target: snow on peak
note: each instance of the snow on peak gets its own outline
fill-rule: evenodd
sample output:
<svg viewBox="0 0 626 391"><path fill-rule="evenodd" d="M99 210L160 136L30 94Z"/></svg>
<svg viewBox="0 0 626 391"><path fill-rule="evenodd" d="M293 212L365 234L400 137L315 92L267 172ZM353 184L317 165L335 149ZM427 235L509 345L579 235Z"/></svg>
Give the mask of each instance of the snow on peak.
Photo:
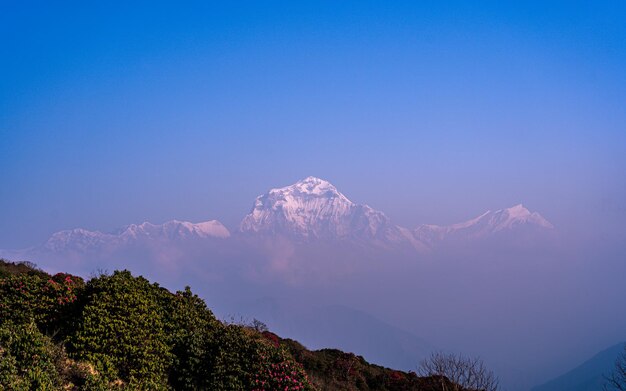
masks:
<svg viewBox="0 0 626 391"><path fill-rule="evenodd" d="M329 182L319 178L311 176L309 176L297 182L292 186L296 187L300 191L304 193L319 194L326 192L326 191L337 192L336 188Z"/></svg>
<svg viewBox="0 0 626 391"><path fill-rule="evenodd" d="M537 212L531 212L521 204L512 207L495 211L488 211L475 218L467 221L446 226L428 225L423 225L414 230L414 234L418 240L424 241L432 245L433 244L448 238L464 239L481 238L500 232L509 231L518 228L525 227L530 228L551 229L555 227Z"/></svg>
<svg viewBox="0 0 626 391"><path fill-rule="evenodd" d="M203 238L212 237L225 238L231 236L228 231L219 221L214 220L198 223L193 223L184 221L172 220L159 225L153 224L149 222L145 222L141 224L132 224L119 231L118 234L121 238L128 239L134 239L139 237L143 237L155 239L171 239L195 237Z"/></svg>
<svg viewBox="0 0 626 391"><path fill-rule="evenodd" d="M538 229L552 229L553 225L536 212L532 212L521 204L504 209L486 212L468 221L445 226L423 225L411 230L394 225L385 214L364 204L353 203L330 182L313 176L309 176L288 186L272 189L256 198L251 211L240 223L239 233L279 235L302 241L313 239L348 240L364 244L374 244L389 247L393 245L409 246L421 250L450 239L468 240L488 237L499 232L520 232L529 230L534 232ZM115 248L126 245L157 243L172 243L209 238L229 238L231 233L218 221L214 220L197 223L173 220L160 224L145 223L129 225L114 233L107 233L78 229L56 232L43 246L49 249L60 250Z"/></svg>
<svg viewBox="0 0 626 391"><path fill-rule="evenodd" d="M43 246L45 249L53 251L58 251L70 249L84 249L97 247L103 245L108 240L109 240L115 236L97 231L91 231L79 228L69 230L65 230L54 233L46 242Z"/></svg>
<svg viewBox="0 0 626 391"><path fill-rule="evenodd" d="M80 228L62 231L53 234L44 245L45 249L59 251L96 250L106 248L114 248L121 245L135 243L142 241L172 241L196 238L200 239L209 238L228 238L231 234L219 221L213 220L194 224L194 223L172 220L160 225L147 222L139 224L131 224L113 233L104 233L97 231L90 231Z"/></svg>
<svg viewBox="0 0 626 391"><path fill-rule="evenodd" d="M525 218L531 214L531 212L521 204L518 204L514 206L506 209L505 209L509 216L513 218Z"/></svg>
<svg viewBox="0 0 626 391"><path fill-rule="evenodd" d="M313 176L309 176L291 185L281 188L274 188L269 191L270 194L297 197L303 197L307 196L329 198L338 198L346 202L351 202L343 194L338 191L336 187L327 181Z"/></svg>
<svg viewBox="0 0 626 391"><path fill-rule="evenodd" d="M496 215L501 215L499 225L499 229L510 228L515 225L524 224L530 224L551 229L555 227L537 212L531 212L521 204L519 204L514 206L494 213Z"/></svg>
<svg viewBox="0 0 626 391"><path fill-rule="evenodd" d="M331 225L349 212L354 205L351 201L337 190L335 186L324 180L314 177L308 177L286 187L272 189L267 193L257 197L252 210L243 220L240 227L241 231L248 232L277 232L283 230L305 235L315 232L320 224L327 226Z"/></svg>
<svg viewBox="0 0 626 391"><path fill-rule="evenodd" d="M216 220L212 220L208 221L195 224L194 227L196 231L199 235L207 237L210 236L225 238L229 237L230 233L226 227L220 222Z"/></svg>
<svg viewBox="0 0 626 391"><path fill-rule="evenodd" d="M509 208L493 211L488 211L477 217L466 222L456 224L449 226L455 230L466 228L479 226L491 232L514 228L516 226L528 224L545 228L553 228L553 225L536 212L531 212L521 204L518 204Z"/></svg>
<svg viewBox="0 0 626 391"><path fill-rule="evenodd" d="M334 239L344 239L348 238L378 242L405 242L409 240L399 228L391 224L388 218L381 212L373 209L366 205L355 204L328 182L319 178L310 176L286 187L271 189L268 193L258 196L251 211L241 222L239 231L250 233L278 234L307 239L319 238Z"/></svg>

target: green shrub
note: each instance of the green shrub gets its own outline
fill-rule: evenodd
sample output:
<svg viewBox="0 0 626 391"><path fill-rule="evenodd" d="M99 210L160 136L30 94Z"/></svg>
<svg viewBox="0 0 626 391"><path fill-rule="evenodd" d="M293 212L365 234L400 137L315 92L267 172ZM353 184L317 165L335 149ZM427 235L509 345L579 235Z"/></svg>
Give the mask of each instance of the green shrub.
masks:
<svg viewBox="0 0 626 391"><path fill-rule="evenodd" d="M6 277L10 275L25 274L30 275L37 275L43 278L49 278L49 274L43 271L37 267L37 265L31 262L24 261L22 262L11 262L0 258L0 278Z"/></svg>
<svg viewBox="0 0 626 391"><path fill-rule="evenodd" d="M166 379L166 371L170 362L170 350L166 342L167 338L164 327L164 323L158 301L160 289L157 285L152 285L143 277L133 277L129 271L121 271L109 276L103 276L90 280L86 286L83 297L80 301L81 315L77 328L69 338L69 348L73 357L93 363L98 371L110 380L120 379L134 389L165 389Z"/></svg>
<svg viewBox="0 0 626 391"><path fill-rule="evenodd" d="M127 270L91 279L86 285L80 278L65 274L49 275L31 265L10 263L0 260L0 390L53 390L64 389L77 391L138 390L251 390L256 391L287 390L310 391L320 389L399 391L417 390L430 391L440 390L443 379L434 377L417 377L415 373L400 372L367 363L362 357L334 349L310 351L296 341L282 339L257 320L249 325L225 324L218 321L203 301L188 288L174 294L142 277L134 277Z"/></svg>
<svg viewBox="0 0 626 391"><path fill-rule="evenodd" d="M37 390L55 390L59 388L60 380L54 363L55 353L55 348L51 340L43 335L37 328L34 323L24 324L13 324L5 321L0 328L0 389L20 391Z"/></svg>
<svg viewBox="0 0 626 391"><path fill-rule="evenodd" d="M39 274L23 274L8 274L0 279L0 323L8 321L19 324L29 323L33 321L44 331L49 334L55 334L63 328L63 324L74 317L74 304L78 294L82 289L84 285L82 278L67 274L59 273L52 277L43 277Z"/></svg>
<svg viewBox="0 0 626 391"><path fill-rule="evenodd" d="M211 374L211 383L209 389L216 390L314 390L307 378L306 374L302 368L283 348L276 346L257 332L248 328L236 325L222 325L216 332L214 344L207 349L210 355L205 362L208 367L207 372Z"/></svg>
<svg viewBox="0 0 626 391"><path fill-rule="evenodd" d="M168 292L163 293L162 299L166 322L166 328L173 359L169 374L169 383L175 390L188 390L209 389L211 375L206 364L210 354L208 348L214 344L215 338L215 332L221 325L206 306L204 301L192 293L187 286L184 291L180 291L173 295Z"/></svg>

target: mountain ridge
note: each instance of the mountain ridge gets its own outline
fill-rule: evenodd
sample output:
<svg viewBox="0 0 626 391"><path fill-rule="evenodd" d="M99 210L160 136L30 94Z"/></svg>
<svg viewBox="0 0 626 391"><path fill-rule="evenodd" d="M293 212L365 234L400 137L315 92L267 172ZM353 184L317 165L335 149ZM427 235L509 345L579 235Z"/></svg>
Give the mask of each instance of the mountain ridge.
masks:
<svg viewBox="0 0 626 391"><path fill-rule="evenodd" d="M376 243L383 246L391 244L411 244L411 240L401 228L391 223L390 219L382 212L376 210L365 204L354 203L327 181L310 176L286 187L272 189L256 198L252 211L242 219L239 230L243 234L279 234L299 240L324 239L349 239L358 241Z"/></svg>
<svg viewBox="0 0 626 391"><path fill-rule="evenodd" d="M533 387L530 391L595 391L601 389L607 384L606 378L614 369L615 362L624 350L625 343L621 342L605 349L599 352L584 362L565 373L550 380L543 384Z"/></svg>
<svg viewBox="0 0 626 391"><path fill-rule="evenodd" d="M42 245L42 249L55 251L80 250L129 244L142 240L165 241L192 239L218 238L222 239L230 237L230 232L217 219L198 223L193 223L175 220L171 220L161 224L154 224L147 222L139 224L130 224L112 233L106 233L98 231L92 231L80 228L59 231L55 233Z"/></svg>
<svg viewBox="0 0 626 391"><path fill-rule="evenodd" d="M238 232L249 233L280 234L301 240L322 239L330 237L342 239L347 238L366 240L385 245L402 243L407 244L419 251L431 249L447 239L457 236L466 236L471 239L479 239L501 232L514 230L525 225L545 230L551 230L555 227L538 213L530 211L521 204L504 209L486 212L475 218L463 222L445 226L424 224L412 229L393 224L383 212L376 210L365 204L354 203L333 185L322 179L310 176L293 184L280 188L274 188L257 197L250 213L243 218Z"/></svg>
<svg viewBox="0 0 626 391"><path fill-rule="evenodd" d="M295 242L326 241L330 240L356 243L362 246L371 246L383 248L407 248L420 252L430 251L450 241L475 241L504 232L511 232L522 227L529 227L534 230L545 231L554 229L553 225L536 212L531 212L521 204L505 209L486 212L475 218L463 222L445 226L424 224L412 229L396 225L381 211L376 210L365 204L354 203L329 182L311 175L288 186L272 189L256 198L251 210L242 220L238 229L231 233L218 219L197 223L173 220L160 224L144 223L127 225L111 233L107 233L79 228L55 232L44 244L36 248L45 251L95 251L146 242L159 242L170 243L189 240L225 240L240 236L286 237Z"/></svg>

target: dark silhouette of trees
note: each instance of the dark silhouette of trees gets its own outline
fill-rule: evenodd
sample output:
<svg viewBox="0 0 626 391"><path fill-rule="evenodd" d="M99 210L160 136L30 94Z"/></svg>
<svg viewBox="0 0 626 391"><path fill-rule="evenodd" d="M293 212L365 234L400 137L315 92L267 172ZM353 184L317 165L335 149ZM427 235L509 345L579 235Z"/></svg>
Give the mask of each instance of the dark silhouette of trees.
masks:
<svg viewBox="0 0 626 391"><path fill-rule="evenodd" d="M437 377L441 380L441 386L443 391L458 391L467 390L494 391L498 390L499 385L499 381L492 371L487 368L480 358L472 358L461 355L449 354L438 352L431 354L430 357L422 361L418 370L419 375ZM448 382L446 380L450 381L452 385Z"/></svg>

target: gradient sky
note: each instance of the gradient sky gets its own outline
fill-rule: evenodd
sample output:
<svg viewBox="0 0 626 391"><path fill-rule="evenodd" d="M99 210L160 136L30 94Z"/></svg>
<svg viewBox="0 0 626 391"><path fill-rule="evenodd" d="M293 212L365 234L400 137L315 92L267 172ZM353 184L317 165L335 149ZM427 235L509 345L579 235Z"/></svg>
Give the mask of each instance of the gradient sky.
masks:
<svg viewBox="0 0 626 391"><path fill-rule="evenodd" d="M217 218L231 228L248 212L256 195L312 174L330 180L351 199L384 211L398 224L449 223L522 202L560 227L587 226L626 230L626 1L605 2L428 2L278 2L166 3L153 1L142 4L66 2L3 2L0 6L0 248L18 248L41 243L54 231L76 227L107 231L134 222L180 219L195 221Z"/></svg>

